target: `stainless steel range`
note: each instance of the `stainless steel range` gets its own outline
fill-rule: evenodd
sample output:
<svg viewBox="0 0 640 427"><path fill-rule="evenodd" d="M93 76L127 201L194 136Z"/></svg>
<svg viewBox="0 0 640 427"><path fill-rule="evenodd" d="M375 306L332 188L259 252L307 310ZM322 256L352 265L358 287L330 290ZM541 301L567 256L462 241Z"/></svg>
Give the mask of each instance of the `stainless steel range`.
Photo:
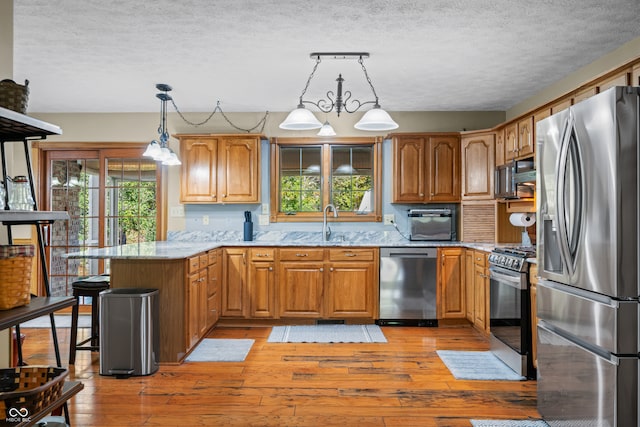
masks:
<svg viewBox="0 0 640 427"><path fill-rule="evenodd" d="M533 365L531 325L531 313L529 289L529 264L526 259L535 257L535 251L531 248L497 248L489 255L490 273L490 309L491 351L516 372L525 377L534 379L536 375Z"/></svg>

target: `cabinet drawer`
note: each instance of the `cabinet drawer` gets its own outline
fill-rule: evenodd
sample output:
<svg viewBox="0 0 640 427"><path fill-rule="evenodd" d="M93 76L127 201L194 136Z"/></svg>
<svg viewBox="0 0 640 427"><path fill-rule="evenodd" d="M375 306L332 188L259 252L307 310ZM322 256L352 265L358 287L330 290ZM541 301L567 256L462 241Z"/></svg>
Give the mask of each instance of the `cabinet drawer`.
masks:
<svg viewBox="0 0 640 427"><path fill-rule="evenodd" d="M189 269L189 274L192 274L200 269L200 256L196 255L197 256L190 257L188 260L189 266L188 271Z"/></svg>
<svg viewBox="0 0 640 427"><path fill-rule="evenodd" d="M329 257L330 261L373 261L375 257L373 249L348 249L330 249L329 253Z"/></svg>
<svg viewBox="0 0 640 427"><path fill-rule="evenodd" d="M280 249L280 261L323 261L324 257L324 249L304 248L288 248L286 249Z"/></svg>
<svg viewBox="0 0 640 427"><path fill-rule="evenodd" d="M211 265L217 263L218 257L217 253L218 254L217 250L212 250L207 253L207 257L208 261L207 265Z"/></svg>
<svg viewBox="0 0 640 427"><path fill-rule="evenodd" d="M250 259L253 261L273 261L275 258L275 248L254 248L250 250Z"/></svg>
<svg viewBox="0 0 640 427"><path fill-rule="evenodd" d="M208 254L206 253L199 255L199 268L205 268L208 264Z"/></svg>
<svg viewBox="0 0 640 427"><path fill-rule="evenodd" d="M486 253L481 251L474 251L474 261L475 265L483 267L487 266L486 262L487 260Z"/></svg>

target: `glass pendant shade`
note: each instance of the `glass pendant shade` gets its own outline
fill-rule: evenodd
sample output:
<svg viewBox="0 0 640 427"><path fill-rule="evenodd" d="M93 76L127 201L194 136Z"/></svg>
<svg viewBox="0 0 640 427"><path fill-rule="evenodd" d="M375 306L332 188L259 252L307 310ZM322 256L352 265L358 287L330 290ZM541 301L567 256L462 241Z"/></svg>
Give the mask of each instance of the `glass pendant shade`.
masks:
<svg viewBox="0 0 640 427"><path fill-rule="evenodd" d="M279 126L281 129L290 130L303 130L318 129L322 127L322 123L318 120L312 112L301 106L297 106L299 107L293 110Z"/></svg>
<svg viewBox="0 0 640 427"><path fill-rule="evenodd" d="M383 131L397 129L399 126L390 116L387 112L378 106L366 112L360 120L353 126L357 129L367 131Z"/></svg>
<svg viewBox="0 0 640 427"><path fill-rule="evenodd" d="M170 154L168 158L162 161L162 164L165 165L173 166L177 165L181 165L181 162L177 156L174 152L170 150Z"/></svg>
<svg viewBox="0 0 640 427"><path fill-rule="evenodd" d="M142 156L149 157L150 157L154 159L160 155L161 153L161 148L159 143L155 140L154 140L150 142Z"/></svg>
<svg viewBox="0 0 640 427"><path fill-rule="evenodd" d="M317 134L319 136L335 136L336 134L335 130L333 128L329 123L328 121L325 121L320 130Z"/></svg>

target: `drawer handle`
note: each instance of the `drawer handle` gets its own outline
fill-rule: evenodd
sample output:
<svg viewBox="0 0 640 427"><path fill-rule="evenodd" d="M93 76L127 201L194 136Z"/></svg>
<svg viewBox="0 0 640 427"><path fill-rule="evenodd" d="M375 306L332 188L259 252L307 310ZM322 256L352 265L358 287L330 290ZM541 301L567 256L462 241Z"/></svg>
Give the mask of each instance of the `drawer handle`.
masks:
<svg viewBox="0 0 640 427"><path fill-rule="evenodd" d="M356 257L357 255L353 253L344 253L344 256L349 257Z"/></svg>
<svg viewBox="0 0 640 427"><path fill-rule="evenodd" d="M257 253L256 255L255 253L256 257L267 257L270 255L266 254Z"/></svg>
<svg viewBox="0 0 640 427"><path fill-rule="evenodd" d="M308 253L296 253L296 257L307 257L308 255Z"/></svg>

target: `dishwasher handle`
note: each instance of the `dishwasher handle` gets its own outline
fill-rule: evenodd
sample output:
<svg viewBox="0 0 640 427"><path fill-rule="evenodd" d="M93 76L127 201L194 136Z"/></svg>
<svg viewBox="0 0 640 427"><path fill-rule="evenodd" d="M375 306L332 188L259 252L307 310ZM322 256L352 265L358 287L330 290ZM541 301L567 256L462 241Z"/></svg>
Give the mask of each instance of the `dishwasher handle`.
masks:
<svg viewBox="0 0 640 427"><path fill-rule="evenodd" d="M414 248L399 247L395 248L380 248L380 257L407 258L437 258L437 248Z"/></svg>

